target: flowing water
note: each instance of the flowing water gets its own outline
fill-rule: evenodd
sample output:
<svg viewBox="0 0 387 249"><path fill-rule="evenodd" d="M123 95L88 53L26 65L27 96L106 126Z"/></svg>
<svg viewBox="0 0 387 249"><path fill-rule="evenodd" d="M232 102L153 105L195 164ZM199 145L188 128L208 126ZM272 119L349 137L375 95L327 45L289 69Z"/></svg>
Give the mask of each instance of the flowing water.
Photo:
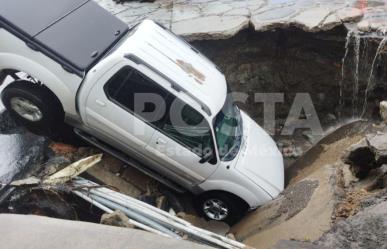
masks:
<svg viewBox="0 0 387 249"><path fill-rule="evenodd" d="M367 84L367 87L366 87L364 100L363 107L361 115L362 118L365 115L367 106L367 101L369 93L369 92L372 88L374 86L373 82L373 78L375 69L379 64L377 64L379 57L381 53L387 42L387 37L386 37L380 42L371 65L371 68Z"/></svg>
<svg viewBox="0 0 387 249"><path fill-rule="evenodd" d="M387 37L383 38L379 44L375 54L372 57L372 61L369 57L369 39L378 37L369 36L360 34L351 30L347 35L345 45L345 53L342 60L341 77L339 84L340 95L339 106L340 106L339 117L343 119L342 115L345 99L344 92L345 88L344 84L348 71L352 71L351 77L352 87L352 118L361 118L366 114L367 102L370 92L374 86L374 78L375 70L380 64L380 56L387 43ZM367 77L366 88L364 92L364 101L359 101L360 89L360 78L362 73L366 73ZM362 72L367 68L367 64L371 66L368 72Z"/></svg>
<svg viewBox="0 0 387 249"><path fill-rule="evenodd" d="M345 52L344 56L342 60L341 76L341 80L339 82L339 111L339 118L341 118L341 111L343 107L344 103L344 98L343 94L344 90L343 87L345 76L346 63L349 52L349 45L350 47L352 37L354 33L353 31L349 31L347 34L345 48Z"/></svg>
<svg viewBox="0 0 387 249"><path fill-rule="evenodd" d="M357 115L358 98L359 92L359 73L360 55L361 37L358 35L356 35L355 38L355 44L354 48L355 62L354 81L353 90L352 109L352 116L354 119Z"/></svg>

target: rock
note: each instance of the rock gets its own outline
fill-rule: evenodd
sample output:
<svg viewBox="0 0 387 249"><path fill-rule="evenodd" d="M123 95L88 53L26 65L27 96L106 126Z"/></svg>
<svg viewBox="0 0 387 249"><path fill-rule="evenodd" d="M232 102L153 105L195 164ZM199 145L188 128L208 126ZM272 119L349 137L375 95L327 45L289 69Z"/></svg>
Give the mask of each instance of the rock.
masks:
<svg viewBox="0 0 387 249"><path fill-rule="evenodd" d="M358 249L362 248L366 249L381 248L386 248L387 242L387 202L385 201L373 206L365 209L353 216L334 225L332 229L323 235L316 243L318 245L330 248L351 248Z"/></svg>
<svg viewBox="0 0 387 249"><path fill-rule="evenodd" d="M228 238L236 241L236 238L234 234L233 233L230 233L226 234L227 239Z"/></svg>
<svg viewBox="0 0 387 249"><path fill-rule="evenodd" d="M387 123L387 101L384 101L380 102L380 114L385 123Z"/></svg>
<svg viewBox="0 0 387 249"><path fill-rule="evenodd" d="M360 22L357 25L358 30L364 32L369 32L371 30L371 26L369 21L368 20L364 20Z"/></svg>
<svg viewBox="0 0 387 249"><path fill-rule="evenodd" d="M357 143L351 146L347 149L342 157L343 161L348 164L351 165L351 169L354 175L359 178L365 178L368 174L370 170L376 167L375 155L369 146L367 139L364 138Z"/></svg>
<svg viewBox="0 0 387 249"><path fill-rule="evenodd" d="M387 133L381 133L383 134L379 134L372 136L367 136L367 140L370 147L375 156L376 164L380 166L381 165L386 163L387 165Z"/></svg>
<svg viewBox="0 0 387 249"><path fill-rule="evenodd" d="M131 223L129 219L122 211L118 210L110 214L104 214L102 215L100 223L106 225L114 226L119 227L134 228L135 226Z"/></svg>
<svg viewBox="0 0 387 249"><path fill-rule="evenodd" d="M102 166L103 165L103 160L101 166L101 163L100 163L89 169L88 168L87 174L88 174L99 181L106 185L111 186L117 189L122 193L128 195L132 197L138 197L141 193L141 192L137 187L130 183L126 181L122 178L111 172Z"/></svg>

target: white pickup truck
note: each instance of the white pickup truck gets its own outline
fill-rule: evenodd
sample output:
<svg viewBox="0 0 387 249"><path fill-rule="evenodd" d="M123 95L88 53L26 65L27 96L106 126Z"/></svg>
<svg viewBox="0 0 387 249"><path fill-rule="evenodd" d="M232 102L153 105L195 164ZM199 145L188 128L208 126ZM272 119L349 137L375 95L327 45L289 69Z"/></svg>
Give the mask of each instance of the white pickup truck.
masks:
<svg viewBox="0 0 387 249"><path fill-rule="evenodd" d="M7 78L13 81L3 89L1 97L4 105L17 120L31 130L49 133L64 122L74 128L75 132L85 140L144 172L177 191L189 190L197 196L194 201L199 211L205 218L234 223L243 216L246 211L253 209L278 196L284 188L284 170L282 156L271 137L246 114L235 105L229 91L225 77L214 64L187 43L157 23L147 19L131 29L91 0L0 0L0 84ZM19 71L29 76L21 78Z"/></svg>

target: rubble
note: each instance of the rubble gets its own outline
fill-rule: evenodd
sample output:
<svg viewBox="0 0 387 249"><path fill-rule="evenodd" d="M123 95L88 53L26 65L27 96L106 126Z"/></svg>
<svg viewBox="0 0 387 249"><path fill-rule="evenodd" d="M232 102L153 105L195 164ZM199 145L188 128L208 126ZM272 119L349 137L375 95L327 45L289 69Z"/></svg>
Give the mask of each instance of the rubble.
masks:
<svg viewBox="0 0 387 249"><path fill-rule="evenodd" d="M103 183L108 186L110 186L118 190L122 193L126 194L130 196L137 197L141 194L141 191L135 186L129 182L118 176L113 173L105 168L100 164L87 170L87 174L98 181Z"/></svg>
<svg viewBox="0 0 387 249"><path fill-rule="evenodd" d="M358 249L362 248L366 249L377 248L385 248L387 241L387 202L385 201L374 206L369 207L361 211L352 217L345 220L340 221L336 224L335 224L331 230L323 235L316 243L318 245L330 248L351 248Z"/></svg>
<svg viewBox="0 0 387 249"><path fill-rule="evenodd" d="M77 179L73 180L74 188L73 193L86 200L110 214L113 213L113 208L121 211L129 218L129 222L141 229L171 238L177 238L179 239L188 237L189 239L202 242L222 248L246 248L244 244L238 242L191 225L190 223L157 208L128 196L98 185L90 181L78 177Z"/></svg>
<svg viewBox="0 0 387 249"><path fill-rule="evenodd" d="M381 164L387 163L387 133L382 133L380 134L375 134L377 135L367 137L367 140L369 144L370 149L372 150L375 155L375 159L378 166L383 165Z"/></svg>
<svg viewBox="0 0 387 249"><path fill-rule="evenodd" d="M118 210L112 213L108 214L108 213L103 214L101 218L101 224L113 226L129 228L135 228L135 227L130 221L130 220L122 211Z"/></svg>

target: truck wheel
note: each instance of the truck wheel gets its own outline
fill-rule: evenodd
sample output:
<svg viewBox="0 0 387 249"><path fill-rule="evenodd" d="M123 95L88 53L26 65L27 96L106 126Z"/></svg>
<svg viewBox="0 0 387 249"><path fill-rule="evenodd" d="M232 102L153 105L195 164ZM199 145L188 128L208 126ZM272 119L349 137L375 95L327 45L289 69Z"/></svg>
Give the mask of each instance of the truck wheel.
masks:
<svg viewBox="0 0 387 249"><path fill-rule="evenodd" d="M32 132L37 134L50 136L54 134L58 127L63 123L64 117L64 111L59 101L50 90L43 86L40 86L27 81L17 81L12 83L3 90L1 97L3 103L6 108L14 118L17 121Z"/></svg>
<svg viewBox="0 0 387 249"><path fill-rule="evenodd" d="M244 201L237 197L231 194L224 192L208 192L210 193L205 193L198 197L195 201L195 207L201 216L208 220L212 220L221 221L226 223L230 225L233 225L241 219L246 213L248 209L248 205Z"/></svg>

